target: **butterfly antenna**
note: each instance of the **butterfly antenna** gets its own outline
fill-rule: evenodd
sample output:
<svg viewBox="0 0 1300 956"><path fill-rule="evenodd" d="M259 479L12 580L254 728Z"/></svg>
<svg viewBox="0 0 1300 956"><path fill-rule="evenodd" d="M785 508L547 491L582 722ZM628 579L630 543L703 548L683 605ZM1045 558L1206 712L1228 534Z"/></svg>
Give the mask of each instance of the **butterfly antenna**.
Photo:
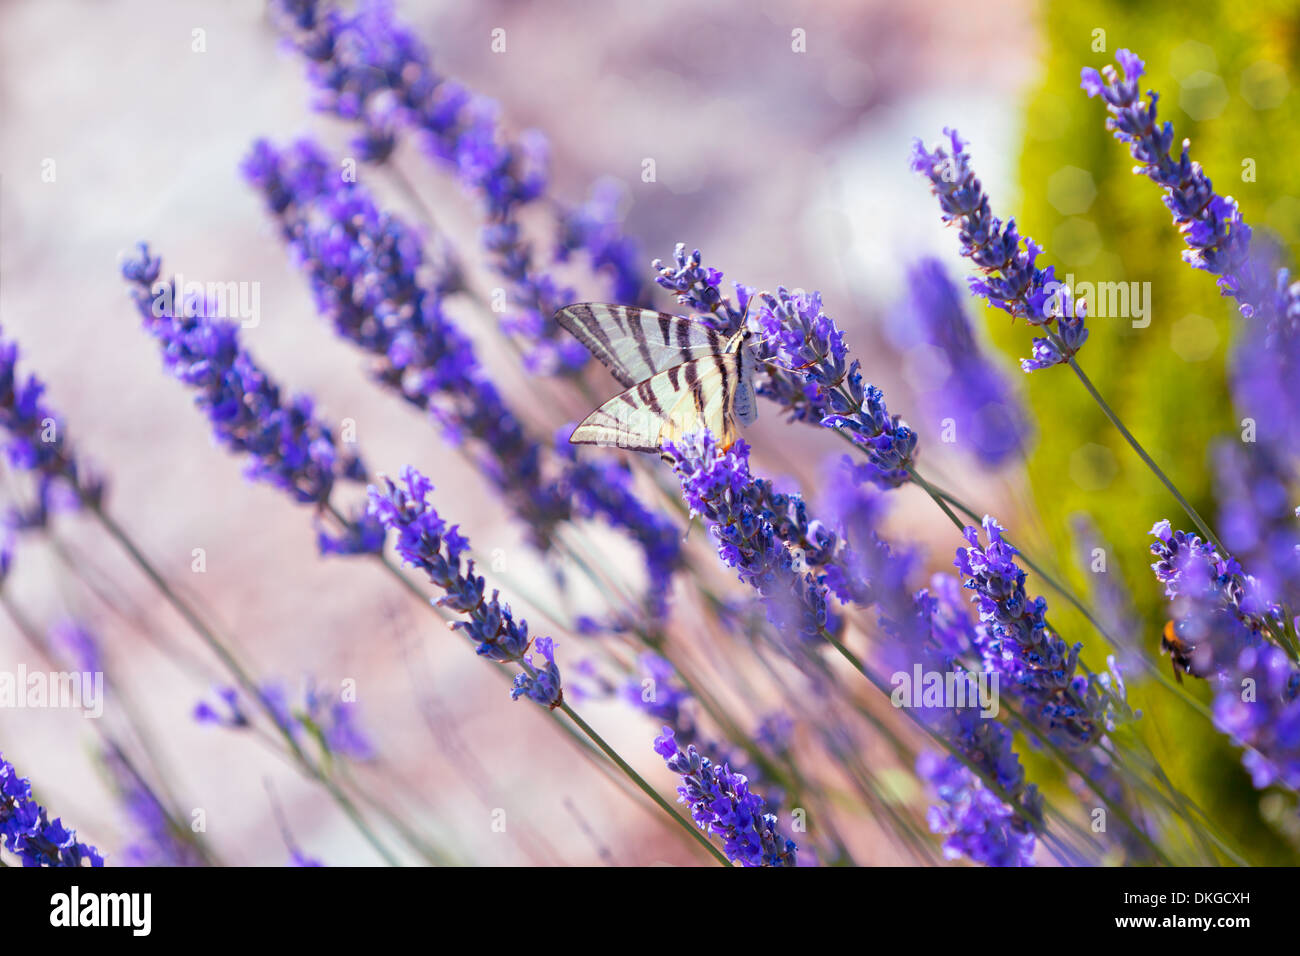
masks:
<svg viewBox="0 0 1300 956"><path fill-rule="evenodd" d="M770 360L760 360L761 364L765 365L769 367L794 374L797 374L805 371L816 364L816 359L797 367L789 367Z"/></svg>
<svg viewBox="0 0 1300 956"><path fill-rule="evenodd" d="M817 363L815 359L801 366L794 368L784 366L776 362L769 360L760 360L761 364L768 366L775 369L796 374L805 370ZM755 299L769 294L765 290L752 294L746 302L744 313L741 324L742 329L745 327L750 307Z"/></svg>

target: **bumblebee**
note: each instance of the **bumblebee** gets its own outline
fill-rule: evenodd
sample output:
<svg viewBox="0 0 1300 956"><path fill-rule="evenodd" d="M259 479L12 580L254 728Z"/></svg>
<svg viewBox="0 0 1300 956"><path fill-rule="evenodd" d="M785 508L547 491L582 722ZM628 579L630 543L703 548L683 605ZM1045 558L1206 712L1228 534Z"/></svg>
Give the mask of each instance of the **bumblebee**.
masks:
<svg viewBox="0 0 1300 956"><path fill-rule="evenodd" d="M1178 636L1174 620L1168 620L1164 626L1160 645L1162 653L1169 653L1174 675L1179 684L1183 683L1182 674L1188 674L1195 677L1203 676L1194 671L1192 658L1195 648Z"/></svg>

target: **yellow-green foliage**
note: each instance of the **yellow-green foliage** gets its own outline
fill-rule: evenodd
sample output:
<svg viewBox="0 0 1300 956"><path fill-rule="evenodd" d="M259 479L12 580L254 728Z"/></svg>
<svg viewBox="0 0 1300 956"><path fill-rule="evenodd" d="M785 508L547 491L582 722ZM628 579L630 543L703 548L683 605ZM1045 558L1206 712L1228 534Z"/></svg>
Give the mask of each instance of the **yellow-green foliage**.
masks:
<svg viewBox="0 0 1300 956"><path fill-rule="evenodd" d="M1186 137L1219 192L1236 197L1249 224L1274 229L1294 253L1300 244L1300 129L1297 52L1300 41L1300 9L1294 3L1132 2L1117 0L1086 4L1057 0L1043 10L1042 85L1028 97L1021 164L1022 199L993 196L994 212L1017 223L1047 249L1040 263L1081 280L1150 283L1150 327L1136 330L1128 318L1089 318L1091 335L1079 362L1143 444L1211 524L1217 516L1208 448L1216 438L1239 436L1239 428L1225 382L1225 360L1238 318L1231 301L1219 296L1212 276L1190 269L1181 260L1182 243L1154 182L1131 174L1131 156L1104 128L1105 106L1079 89L1079 70L1113 62L1115 49L1127 47L1147 61L1143 87L1160 93L1160 117L1174 122L1177 142ZM1072 569L1074 584L1087 589L1089 578L1070 539L1069 515L1077 510L1091 513L1112 546L1110 573L1122 573L1140 608L1146 651L1168 673L1169 661L1157 655L1165 607L1150 568L1148 528L1166 516L1178 527L1191 527L1178 506L1118 435L1067 368L1056 368L1027 376L1027 393L1041 435L1029 466L1036 516L1018 515L1021 527L1037 526L1060 565ZM1235 749L1168 691L1147 679L1129 695L1144 712L1141 731L1172 777L1260 862L1294 860L1285 840L1261 820L1261 795L1251 788ZM1056 625L1069 640L1084 640L1086 660L1100 667L1106 645L1046 589ZM997 345L1015 358L1028 354L1030 331L993 309L985 313ZM1189 679L1191 691L1207 701L1206 687ZM978 170L981 144L970 146Z"/></svg>

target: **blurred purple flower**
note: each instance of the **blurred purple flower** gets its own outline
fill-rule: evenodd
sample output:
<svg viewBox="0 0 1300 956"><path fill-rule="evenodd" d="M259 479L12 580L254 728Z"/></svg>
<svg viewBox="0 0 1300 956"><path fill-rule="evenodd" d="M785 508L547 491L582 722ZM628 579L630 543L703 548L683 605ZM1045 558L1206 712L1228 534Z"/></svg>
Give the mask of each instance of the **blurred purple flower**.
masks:
<svg viewBox="0 0 1300 956"><path fill-rule="evenodd" d="M73 508L82 501L97 507L104 494L104 479L82 466L65 440L65 429L62 420L44 401L45 384L33 375L22 378L17 369L20 351L16 342L5 340L0 329L0 429L4 432L3 449L9 464L17 470L32 473L37 478L38 501L45 504L52 500ZM56 494L48 486L56 479L65 483L71 494L50 498ZM21 516L15 516L19 526L30 523Z"/></svg>
<svg viewBox="0 0 1300 956"><path fill-rule="evenodd" d="M977 341L957 289L943 264L935 258L924 258L908 269L906 301L893 322L904 347L927 344L943 357L946 368L939 368L935 379L918 383L934 423L950 418L958 446L971 452L986 466L997 467L1025 449L1031 427L1026 410L994 362L986 355Z"/></svg>
<svg viewBox="0 0 1300 956"><path fill-rule="evenodd" d="M1182 671L1209 680L1214 688L1213 714L1216 727L1246 749L1242 759L1257 789L1279 784L1294 789L1300 788L1300 671L1284 649L1268 641L1269 623L1285 628L1289 622L1281 620L1281 608L1269 601L1257 580L1245 573L1235 559L1224 556L1197 536L1173 531L1166 520L1152 528L1155 576L1165 585L1177 641L1173 649Z"/></svg>
<svg viewBox="0 0 1300 956"><path fill-rule="evenodd" d="M121 851L124 865L142 867L201 867L205 862L195 846L183 836L178 823L172 819L153 788L115 747L108 747L102 755L114 789L133 827L132 841Z"/></svg>
<svg viewBox="0 0 1300 956"><path fill-rule="evenodd" d="M924 752L919 756L916 769L919 776L933 788L941 803L930 808L927 818L932 831L947 836L943 846L945 859L965 858L989 866L1031 866L1036 841L1034 830L1006 803L963 764L953 757L944 758L932 752ZM994 725L995 731L1006 732L1003 728Z"/></svg>
<svg viewBox="0 0 1300 956"><path fill-rule="evenodd" d="M277 0L281 20L292 43L310 63L309 74L319 93L315 107L360 125L363 131L352 142L365 162L387 162L401 132L412 132L430 158L453 173L465 188L479 198L486 217L481 239L495 271L504 279L514 310L501 325L529 342L528 365L534 371L549 374L574 374L584 366L590 354L550 320L556 311L577 297L538 264L517 218L522 208L547 194L548 145L535 130L509 142L500 129L500 106L436 72L425 46L395 18L389 0L362 0L353 16L307 0ZM615 219L608 214L608 199L598 191L586 206L573 211L557 203L561 234L558 256L566 259L576 248L585 250L597 270L612 271L619 296L641 287L632 264L637 258L633 243L619 233Z"/></svg>

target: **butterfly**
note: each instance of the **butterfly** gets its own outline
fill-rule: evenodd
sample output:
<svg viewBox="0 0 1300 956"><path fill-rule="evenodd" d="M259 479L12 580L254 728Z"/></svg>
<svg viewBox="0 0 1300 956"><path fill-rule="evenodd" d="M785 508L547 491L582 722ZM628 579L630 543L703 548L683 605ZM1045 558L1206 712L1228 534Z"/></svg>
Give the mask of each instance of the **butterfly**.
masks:
<svg viewBox="0 0 1300 956"><path fill-rule="evenodd" d="M601 405L574 429L570 443L617 447L642 452L660 452L666 443L707 427L725 450L737 440L736 420L747 427L757 419L758 409L752 375L760 361L746 342L751 333L744 328L728 338L701 322L651 310L613 304L575 303L556 312L556 321L584 344L627 390Z"/></svg>

